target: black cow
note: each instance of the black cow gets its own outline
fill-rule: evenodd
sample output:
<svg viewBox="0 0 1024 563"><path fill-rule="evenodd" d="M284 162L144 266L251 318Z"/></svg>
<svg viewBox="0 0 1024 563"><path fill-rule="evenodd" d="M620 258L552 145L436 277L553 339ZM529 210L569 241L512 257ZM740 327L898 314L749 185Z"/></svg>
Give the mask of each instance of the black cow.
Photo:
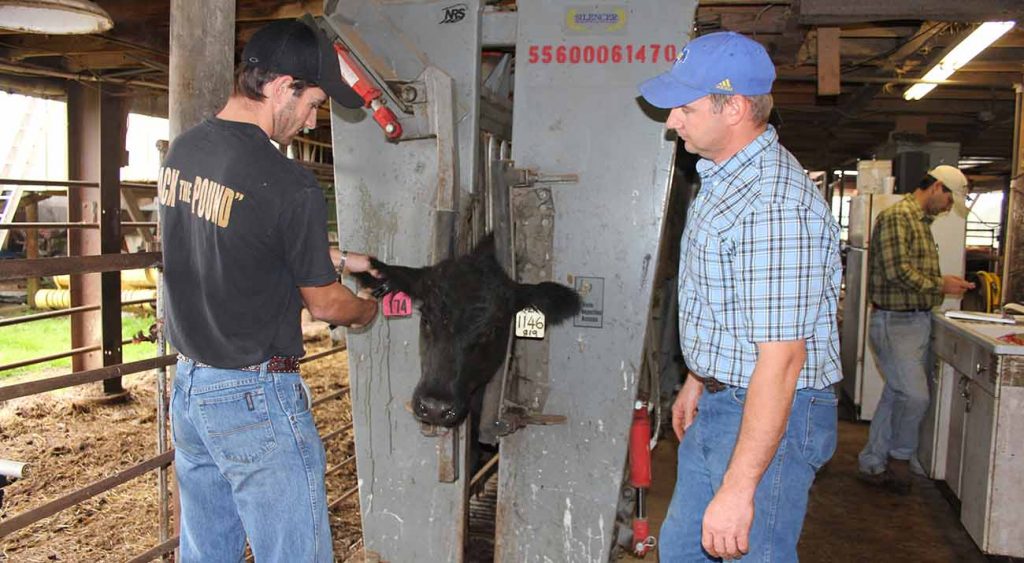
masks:
<svg viewBox="0 0 1024 563"><path fill-rule="evenodd" d="M510 279L495 258L493 236L487 236L470 254L443 261L433 266L421 268L388 265L373 258L372 263L393 291L402 291L413 299L421 313L420 332L421 377L415 389L411 404L414 416L423 423L452 428L461 423L470 411L471 398L491 379L503 362L513 317L521 309L532 306L545 314L547 324L556 324L576 314L581 306L580 297L573 289L557 283L521 284ZM357 276L364 285L380 284L367 274Z"/></svg>

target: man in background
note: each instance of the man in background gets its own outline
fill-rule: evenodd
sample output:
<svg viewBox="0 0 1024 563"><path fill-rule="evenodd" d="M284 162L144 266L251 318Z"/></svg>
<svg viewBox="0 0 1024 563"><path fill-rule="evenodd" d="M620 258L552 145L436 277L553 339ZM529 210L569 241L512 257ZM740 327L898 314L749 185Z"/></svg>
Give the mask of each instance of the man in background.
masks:
<svg viewBox="0 0 1024 563"><path fill-rule="evenodd" d="M958 276L941 274L938 252L931 228L934 217L956 206L966 216L965 202L968 182L963 173L953 166L941 165L928 172L913 193L908 194L898 203L881 212L872 231L869 270L869 294L872 304L869 326L870 345L886 382L871 424L868 443L859 455L859 476L866 482L886 487L900 494L909 493L911 481L911 462L915 459L921 422L929 405L931 310L940 305L946 295L961 295L975 285Z"/></svg>

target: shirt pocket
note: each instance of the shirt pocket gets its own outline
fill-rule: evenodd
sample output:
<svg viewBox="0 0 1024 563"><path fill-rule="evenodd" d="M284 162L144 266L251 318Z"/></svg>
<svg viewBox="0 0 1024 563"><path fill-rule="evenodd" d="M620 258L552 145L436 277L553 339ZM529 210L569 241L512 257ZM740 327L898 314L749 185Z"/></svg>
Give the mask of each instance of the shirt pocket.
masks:
<svg viewBox="0 0 1024 563"><path fill-rule="evenodd" d="M259 462L278 447L271 419L266 395L262 387L258 386L243 390L239 389L222 395L201 398L198 402L200 410L213 450L223 458L229 461L246 464Z"/></svg>

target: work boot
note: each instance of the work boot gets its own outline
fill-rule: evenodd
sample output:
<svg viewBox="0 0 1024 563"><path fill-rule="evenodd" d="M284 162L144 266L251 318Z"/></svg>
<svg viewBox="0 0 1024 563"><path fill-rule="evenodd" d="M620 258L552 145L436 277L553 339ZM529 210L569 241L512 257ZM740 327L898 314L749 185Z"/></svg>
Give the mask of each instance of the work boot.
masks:
<svg viewBox="0 0 1024 563"><path fill-rule="evenodd" d="M897 494L904 495L909 494L911 490L912 474L908 460L900 460L889 458L888 463L888 471L890 478L885 484L886 488Z"/></svg>

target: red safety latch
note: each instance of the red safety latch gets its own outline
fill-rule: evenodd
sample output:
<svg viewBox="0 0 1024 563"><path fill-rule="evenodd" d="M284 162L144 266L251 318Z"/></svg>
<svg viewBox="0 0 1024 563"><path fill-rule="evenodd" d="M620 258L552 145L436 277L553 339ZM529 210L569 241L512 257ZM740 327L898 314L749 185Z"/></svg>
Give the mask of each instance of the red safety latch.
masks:
<svg viewBox="0 0 1024 563"><path fill-rule="evenodd" d="M656 546L656 540L650 533L646 507L646 496L647 490L651 485L651 462L650 447L651 427L647 404L642 401L636 401L630 435L629 451L630 467L630 483L636 490L636 509L633 522L633 551L636 556L643 557Z"/></svg>
<svg viewBox="0 0 1024 563"><path fill-rule="evenodd" d="M342 45L335 43L334 47L338 57L341 70L342 78L356 93L362 97L366 106L371 109L373 118L383 129L387 138L391 140L396 140L402 136L402 128L396 116L384 103L383 94L364 73L349 51Z"/></svg>

